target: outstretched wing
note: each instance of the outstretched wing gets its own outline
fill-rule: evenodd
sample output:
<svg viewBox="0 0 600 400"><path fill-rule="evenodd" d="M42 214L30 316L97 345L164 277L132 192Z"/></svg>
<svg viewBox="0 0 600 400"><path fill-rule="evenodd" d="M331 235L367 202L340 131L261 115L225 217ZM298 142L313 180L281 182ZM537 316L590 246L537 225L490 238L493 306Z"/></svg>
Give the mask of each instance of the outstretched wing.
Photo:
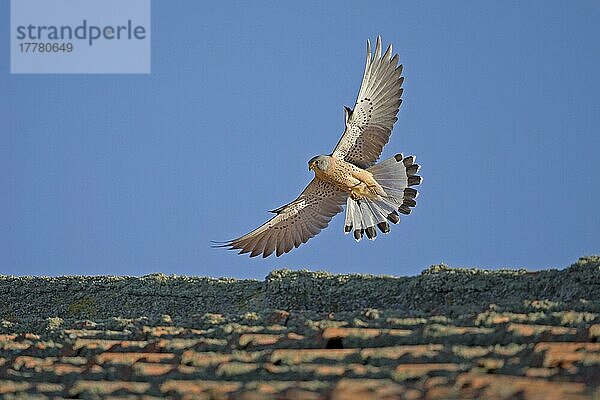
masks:
<svg viewBox="0 0 600 400"><path fill-rule="evenodd" d="M250 233L228 242L220 246L240 250L239 254L250 253L250 258L262 254L263 258L268 256L275 252L277 256L288 252L304 243L317 234L328 225L333 216L342 211L341 205L346 201L347 194L331 184L316 178L314 178L296 200L273 211L277 215Z"/></svg>
<svg viewBox="0 0 600 400"><path fill-rule="evenodd" d="M370 41L367 42L367 59L363 78L354 110L346 109L345 130L340 140L333 151L332 156L345 160L362 168L366 168L374 164L379 157L385 144L389 141L393 125L397 120L396 116L401 103L402 85L404 79L401 75L402 71L402 65L398 65L398 54L392 56L392 46L390 45L382 57L381 38L377 37L375 56L371 56Z"/></svg>

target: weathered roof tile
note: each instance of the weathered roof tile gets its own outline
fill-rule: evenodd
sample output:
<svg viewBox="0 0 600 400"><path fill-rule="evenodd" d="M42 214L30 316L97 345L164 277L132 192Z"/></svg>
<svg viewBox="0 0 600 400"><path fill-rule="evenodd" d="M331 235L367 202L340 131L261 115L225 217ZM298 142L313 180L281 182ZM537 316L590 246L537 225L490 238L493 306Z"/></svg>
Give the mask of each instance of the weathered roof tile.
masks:
<svg viewBox="0 0 600 400"><path fill-rule="evenodd" d="M600 258L588 258L569 270L539 273L463 271L437 266L414 278L338 277L325 273L287 271L271 275L265 283L191 278L184 280L159 275L141 278L106 278L101 296L94 292L99 278L89 283L81 276L75 286L86 293L71 297L67 290L60 292L62 306L28 321L29 302L21 304L16 293L35 293L39 288L29 279L0 279L1 292L10 295L18 317L27 322L0 323L0 398L116 398L299 399L450 399L467 398L539 400L600 398L600 291L596 286ZM114 310L104 310L102 300L113 283L116 297L132 304L139 317L130 309L126 318L114 316ZM98 317L78 321L59 312L74 301L78 308L92 302ZM129 299L128 292L118 292L125 282L130 291L136 281L146 288ZM187 297L168 296L171 284ZM587 287L580 283L564 289L579 274L579 282L592 282ZM509 287L512 300L505 299ZM243 308L252 303L256 309ZM53 278L55 283L67 278ZM84 297L88 303L76 302ZM221 300L226 306L215 306Z"/></svg>

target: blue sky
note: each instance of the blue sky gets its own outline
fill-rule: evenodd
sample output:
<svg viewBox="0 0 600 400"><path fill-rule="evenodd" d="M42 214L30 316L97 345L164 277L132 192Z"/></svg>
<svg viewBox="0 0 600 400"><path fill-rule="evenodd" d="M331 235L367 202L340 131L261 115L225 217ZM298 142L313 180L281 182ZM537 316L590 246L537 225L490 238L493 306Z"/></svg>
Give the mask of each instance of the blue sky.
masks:
<svg viewBox="0 0 600 400"><path fill-rule="evenodd" d="M600 117L600 3L592 1L562 2L515 2L468 1L456 2L197 2L152 2L152 73L148 75L11 75L9 57L9 1L0 2L0 155L0 274L37 275L84 274L140 275L153 273L263 278L272 269L285 268L400 275L416 274L429 265L444 262L452 266L521 267L532 269L567 266L580 256L600 252L600 166L598 162ZM353 106L362 75L366 39L380 35L395 47L405 68L404 102L383 159L400 152L417 155L424 181L416 209L385 237L359 243L343 233L343 215L338 215L325 231L288 255L257 260L211 247L209 241L230 239L253 229L271 216L266 212L295 198L312 177L306 163L313 155L330 153L343 131L343 105Z"/></svg>

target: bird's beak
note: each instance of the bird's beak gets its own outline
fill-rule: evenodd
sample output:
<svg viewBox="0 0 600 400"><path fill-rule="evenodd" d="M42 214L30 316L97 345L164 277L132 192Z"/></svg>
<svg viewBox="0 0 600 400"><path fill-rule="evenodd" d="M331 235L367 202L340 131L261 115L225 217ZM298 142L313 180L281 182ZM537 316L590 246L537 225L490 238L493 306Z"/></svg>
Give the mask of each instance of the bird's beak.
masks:
<svg viewBox="0 0 600 400"><path fill-rule="evenodd" d="M313 162L308 165L308 169L309 171L313 169L314 167L314 162Z"/></svg>

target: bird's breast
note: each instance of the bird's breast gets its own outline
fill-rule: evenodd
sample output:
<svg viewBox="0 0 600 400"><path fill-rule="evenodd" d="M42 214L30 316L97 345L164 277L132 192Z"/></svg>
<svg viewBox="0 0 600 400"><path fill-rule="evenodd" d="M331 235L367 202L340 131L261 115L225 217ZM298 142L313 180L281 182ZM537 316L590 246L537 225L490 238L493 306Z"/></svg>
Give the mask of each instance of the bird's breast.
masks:
<svg viewBox="0 0 600 400"><path fill-rule="evenodd" d="M353 188L362 183L361 180L356 178L356 174L360 172L359 168L341 160L331 159L327 171L315 170L316 176L320 179L328 182L336 186L341 190L348 192Z"/></svg>
<svg viewBox="0 0 600 400"><path fill-rule="evenodd" d="M330 161L329 168L325 171L318 171L322 174L319 178L331 183L340 189L350 194L353 199L370 198L375 198L386 195L385 191L374 178L371 172L358 167L350 163L338 159L332 158Z"/></svg>

